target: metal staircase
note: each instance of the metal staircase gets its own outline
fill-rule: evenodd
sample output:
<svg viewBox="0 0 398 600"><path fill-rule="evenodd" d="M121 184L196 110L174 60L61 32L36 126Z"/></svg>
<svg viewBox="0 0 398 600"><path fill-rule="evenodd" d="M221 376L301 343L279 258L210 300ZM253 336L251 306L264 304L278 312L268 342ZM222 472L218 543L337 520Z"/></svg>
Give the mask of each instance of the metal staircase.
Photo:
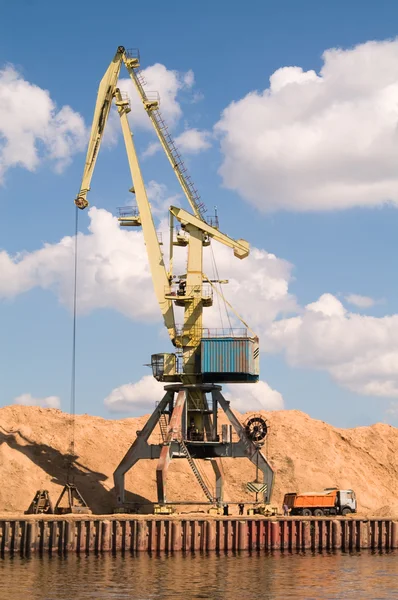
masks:
<svg viewBox="0 0 398 600"><path fill-rule="evenodd" d="M126 66L135 84L143 102L145 108L153 124L160 141L164 149L180 183L197 217L205 221L206 206L200 198L200 196L185 165L159 109L159 99L153 100L145 90L146 81L138 66L137 61L127 59L126 60Z"/></svg>
<svg viewBox="0 0 398 600"><path fill-rule="evenodd" d="M187 459L190 466L199 484L206 496L210 502L214 502L215 500L209 488L201 474L192 457L189 452L188 448L183 440L180 440L179 442L181 450Z"/></svg>
<svg viewBox="0 0 398 600"><path fill-rule="evenodd" d="M159 427L163 442L167 442L169 424L166 415L162 412L161 415L159 419Z"/></svg>

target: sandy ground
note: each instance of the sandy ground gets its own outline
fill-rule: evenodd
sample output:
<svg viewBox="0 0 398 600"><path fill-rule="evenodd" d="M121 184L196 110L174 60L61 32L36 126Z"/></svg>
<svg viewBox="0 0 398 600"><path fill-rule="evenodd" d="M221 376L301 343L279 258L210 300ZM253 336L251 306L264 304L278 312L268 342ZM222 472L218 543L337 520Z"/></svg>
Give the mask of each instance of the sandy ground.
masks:
<svg viewBox="0 0 398 600"><path fill-rule="evenodd" d="M356 490L360 516L398 517L398 429L388 425L380 424L352 429L338 429L298 411L278 411L263 413L269 424L268 441L263 450L276 472L273 503L280 505L286 491L317 491L327 487L350 488ZM71 426L70 416L58 410L13 405L0 409L0 513L10 516L18 514L27 509L37 489L42 488L49 490L53 503L57 499L66 480L67 455L70 450ZM112 512L115 504L112 473L148 417L112 420L84 415L76 416L75 433L75 452L77 456L73 468L75 482L94 513L101 514ZM225 483L225 500L232 502L253 502L253 495L246 492L245 483L255 478L255 467L246 459L224 459ZM141 461L126 476L127 500L144 504L156 501L155 461ZM171 462L168 483L168 500L206 501L185 459ZM203 461L198 461L209 479L213 481L212 467ZM160 439L160 431L155 431L150 441L157 443ZM190 507L182 509L188 514L194 509Z"/></svg>

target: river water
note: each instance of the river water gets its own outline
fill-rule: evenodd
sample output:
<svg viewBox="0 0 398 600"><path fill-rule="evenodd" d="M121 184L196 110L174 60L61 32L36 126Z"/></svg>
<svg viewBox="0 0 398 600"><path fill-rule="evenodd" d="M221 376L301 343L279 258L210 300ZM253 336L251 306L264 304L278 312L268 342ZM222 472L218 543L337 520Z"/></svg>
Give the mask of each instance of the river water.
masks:
<svg viewBox="0 0 398 600"><path fill-rule="evenodd" d="M338 599L373 600L398 598L398 555L363 552L359 554L265 554L177 555L153 557L147 555L133 556L86 556L50 557L24 559L7 556L0 560L0 600L161 600L165 599L182 600L200 599L221 600L315 600Z"/></svg>

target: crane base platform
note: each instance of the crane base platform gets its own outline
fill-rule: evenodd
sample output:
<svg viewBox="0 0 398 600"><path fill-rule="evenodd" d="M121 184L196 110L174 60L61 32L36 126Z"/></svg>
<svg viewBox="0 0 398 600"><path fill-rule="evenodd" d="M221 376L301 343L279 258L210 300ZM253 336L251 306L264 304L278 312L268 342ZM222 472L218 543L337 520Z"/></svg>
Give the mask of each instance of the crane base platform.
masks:
<svg viewBox="0 0 398 600"><path fill-rule="evenodd" d="M168 504L167 487L167 474L169 465L172 459L183 458L187 460L204 495L208 500L207 505L216 505L223 502L223 471L221 459L234 458L248 458L263 476L262 494L264 502L268 504L271 496L273 480L273 471L260 449L260 445L252 438L230 408L230 404L221 393L221 386L212 384L197 384L186 385L180 383L165 386L165 394L141 431L137 432L137 438L129 449L114 473L115 488L118 508L126 507L124 479L126 473L141 459L158 459L156 473L158 505ZM215 486L210 483L198 464L197 459L209 460L215 474ZM148 442L150 436L159 423L163 440L162 444L152 444ZM230 424L218 427L218 413L220 409L225 413ZM235 438L231 435L233 429L235 433ZM203 426L197 427L198 421Z"/></svg>

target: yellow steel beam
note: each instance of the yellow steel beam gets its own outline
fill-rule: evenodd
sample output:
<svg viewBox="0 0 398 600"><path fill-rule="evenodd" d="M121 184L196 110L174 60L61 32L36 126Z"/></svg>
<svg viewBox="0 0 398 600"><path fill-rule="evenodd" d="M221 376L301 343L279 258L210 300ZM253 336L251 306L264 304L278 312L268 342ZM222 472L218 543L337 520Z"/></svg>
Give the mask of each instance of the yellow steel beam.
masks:
<svg viewBox="0 0 398 600"><path fill-rule="evenodd" d="M97 99L92 124L90 137L80 191L75 200L75 204L81 209L86 208L89 204L86 197L90 189L90 185L102 139L105 125L109 114L119 75L124 51L124 47L119 47L113 59L103 77L98 88Z"/></svg>
<svg viewBox="0 0 398 600"><path fill-rule="evenodd" d="M125 146L129 165L134 187L136 200L139 212L155 292L163 317L166 328L173 343L176 343L176 339L175 324L172 300L166 298L165 294L170 285L157 234L138 159L133 139L133 135L130 129L127 114L130 110L128 101L124 100L121 95L120 90L116 89L115 96L116 104L120 118Z"/></svg>
<svg viewBox="0 0 398 600"><path fill-rule="evenodd" d="M184 226L190 225L195 227L221 243L232 248L236 257L240 259L246 258L249 254L250 250L250 244L244 239L235 240L224 234L217 229L209 225L200 219L184 210L184 209L171 206L170 209L171 214Z"/></svg>

